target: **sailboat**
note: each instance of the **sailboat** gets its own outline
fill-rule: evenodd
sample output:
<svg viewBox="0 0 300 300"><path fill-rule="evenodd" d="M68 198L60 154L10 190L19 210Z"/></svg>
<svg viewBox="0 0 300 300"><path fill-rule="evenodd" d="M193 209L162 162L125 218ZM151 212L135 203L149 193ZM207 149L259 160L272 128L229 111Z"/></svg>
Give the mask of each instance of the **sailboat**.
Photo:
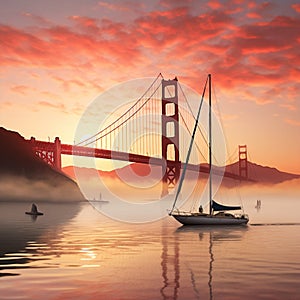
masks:
<svg viewBox="0 0 300 300"><path fill-rule="evenodd" d="M212 199L212 120L211 89L211 74L209 74L203 92L196 119L187 155L186 161L178 186L176 194L171 211L170 210L169 215L173 217L183 225L245 225L249 222L249 218L245 213L239 214L233 214L228 211L237 210L242 210L242 206L231 206L223 205L218 203ZM181 211L176 208L176 203L180 194L185 175L193 144L199 120L202 105L205 93L207 83L208 81L209 93L209 138L208 145L209 167L209 209L208 213L204 213L201 205L198 212L189 212Z"/></svg>

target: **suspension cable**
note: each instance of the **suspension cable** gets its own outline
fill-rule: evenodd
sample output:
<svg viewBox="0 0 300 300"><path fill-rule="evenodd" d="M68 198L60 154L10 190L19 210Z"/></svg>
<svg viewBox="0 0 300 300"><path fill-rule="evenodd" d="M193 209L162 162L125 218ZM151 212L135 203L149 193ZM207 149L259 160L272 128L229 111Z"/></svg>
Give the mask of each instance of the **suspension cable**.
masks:
<svg viewBox="0 0 300 300"><path fill-rule="evenodd" d="M111 127L115 124L123 117L133 109L145 96L154 85L158 79L159 77L163 78L162 74L160 72L158 75L148 88L138 100L123 114L112 123L97 133L76 144L78 146L83 144L94 138L98 135L105 131ZM95 140L86 144L87 145L88 145L98 140L99 140L99 138ZM114 130L110 130L111 133ZM126 121L130 119L128 117L128 119ZM151 97L153 95L152 93ZM148 97L148 99L147 102L149 99Z"/></svg>
<svg viewBox="0 0 300 300"><path fill-rule="evenodd" d="M162 85L159 85L148 98L135 112L122 122L120 124L104 134L95 139L90 142L85 144L85 146L89 145L108 135L114 131L119 128L123 125L139 112L151 99L152 97L155 93L160 87ZM116 122L117 121L115 121L104 129L97 133L94 137L103 132L104 130L109 128L113 126ZM120 117L117 119L120 120L128 111L125 113ZM136 103L130 108L132 108L138 103ZM138 128L140 126L137 126L137 127ZM86 140L90 140L90 137L89 139ZM137 124L139 125L141 124Z"/></svg>

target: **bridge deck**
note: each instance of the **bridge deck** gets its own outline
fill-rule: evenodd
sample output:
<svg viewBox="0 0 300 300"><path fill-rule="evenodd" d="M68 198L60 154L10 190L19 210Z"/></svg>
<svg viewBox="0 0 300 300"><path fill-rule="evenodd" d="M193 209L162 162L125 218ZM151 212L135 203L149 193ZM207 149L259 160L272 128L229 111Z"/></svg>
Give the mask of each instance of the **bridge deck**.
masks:
<svg viewBox="0 0 300 300"><path fill-rule="evenodd" d="M132 153L128 153L119 151L115 151L104 149L100 149L82 146L71 145L65 144L60 144L60 150L61 154L68 155L74 155L78 156L91 157L116 160L132 162L162 166L166 165L166 161L164 159L157 157L151 157ZM56 151L56 147L55 143L36 140L33 142L29 140L36 151ZM188 164L187 169L192 171L204 173L209 173L209 167L205 165ZM238 180L250 180L239 176L236 174L225 171L223 176L230 178ZM223 173L221 169L217 167L212 169L214 174L222 176ZM176 164L176 162L169 160L168 165ZM182 168L184 167L184 163L180 162Z"/></svg>

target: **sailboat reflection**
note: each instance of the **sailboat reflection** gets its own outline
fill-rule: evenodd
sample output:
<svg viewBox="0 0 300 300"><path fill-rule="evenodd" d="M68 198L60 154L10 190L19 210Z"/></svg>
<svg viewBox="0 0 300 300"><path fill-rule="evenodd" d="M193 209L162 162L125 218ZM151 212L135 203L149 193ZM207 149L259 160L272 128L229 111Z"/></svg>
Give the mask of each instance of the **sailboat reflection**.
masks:
<svg viewBox="0 0 300 300"><path fill-rule="evenodd" d="M208 285L209 287L209 291L210 299L214 298L213 297L212 282L212 270L214 258L212 250L213 242L213 237L211 231L210 234L209 232L210 236L209 242L210 240L209 247L209 252L210 256L209 269L208 273L209 277Z"/></svg>
<svg viewBox="0 0 300 300"><path fill-rule="evenodd" d="M236 228L228 227L212 227L182 226L172 234L167 235L167 232L162 231L162 249L161 262L162 270L163 286L161 290L162 299L178 299L185 295L185 298L201 299L206 298L213 299L213 266L216 259L213 250L214 243L220 244L220 243L240 241L243 237L244 233L248 230L247 227ZM207 263L208 258L208 270L206 274L202 271ZM189 286L186 282L190 282ZM206 289L205 287L206 280Z"/></svg>

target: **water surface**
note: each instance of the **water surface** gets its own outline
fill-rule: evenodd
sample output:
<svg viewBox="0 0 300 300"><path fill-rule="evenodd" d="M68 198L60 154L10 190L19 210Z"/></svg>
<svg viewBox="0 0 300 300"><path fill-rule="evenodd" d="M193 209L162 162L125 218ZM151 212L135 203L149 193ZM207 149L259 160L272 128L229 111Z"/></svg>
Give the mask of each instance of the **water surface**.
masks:
<svg viewBox="0 0 300 300"><path fill-rule="evenodd" d="M39 204L39 209L46 215L34 219L23 213L30 208L30 203L0 203L0 294L2 300L11 299L255 299L299 299L300 291L300 228L298 216L300 206L293 199L293 203L285 203L294 207L291 218L273 203L263 202L260 210L256 210L254 201L247 203L252 225L245 227L227 228L213 227L183 227L170 217L151 223L133 225L112 220L102 215L90 203L72 204Z"/></svg>

